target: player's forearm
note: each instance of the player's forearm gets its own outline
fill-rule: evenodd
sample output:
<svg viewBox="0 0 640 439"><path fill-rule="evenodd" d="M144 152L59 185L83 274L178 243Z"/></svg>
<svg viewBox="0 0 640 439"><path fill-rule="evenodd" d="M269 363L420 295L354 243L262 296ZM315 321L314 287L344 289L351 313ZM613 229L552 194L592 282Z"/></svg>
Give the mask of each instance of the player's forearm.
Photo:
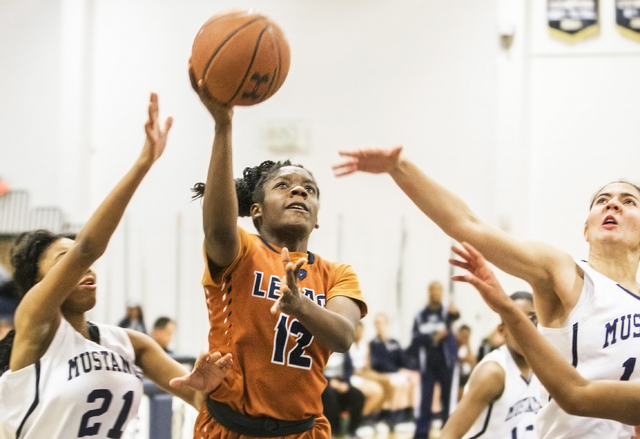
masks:
<svg viewBox="0 0 640 439"><path fill-rule="evenodd" d="M570 407L581 402L580 392L587 382L562 356L552 345L547 342L523 312L510 302L509 306L500 312L503 321L517 340L529 365L545 388L561 407Z"/></svg>
<svg viewBox="0 0 640 439"><path fill-rule="evenodd" d="M238 205L233 175L232 152L232 130L231 121L216 123L214 139L203 199L203 226L207 247L207 254L217 265L225 265L233 260L233 255L225 257L226 253L224 249L234 249L237 242L237 233L236 229L238 214ZM222 253L222 258L218 253Z"/></svg>
<svg viewBox="0 0 640 439"><path fill-rule="evenodd" d="M235 192L235 185L233 175L232 150L232 125L231 120L215 124L215 130L203 201L203 214L206 233L207 228L230 223L234 228L237 220L237 200Z"/></svg>
<svg viewBox="0 0 640 439"><path fill-rule="evenodd" d="M151 163L139 160L125 175L103 201L77 236L76 243L81 251L82 255L86 257L90 264L103 254L111 237L120 221L126 208L139 185L151 167Z"/></svg>
<svg viewBox="0 0 640 439"><path fill-rule="evenodd" d="M355 338L355 329L357 320L359 319L360 313L358 306L351 299L343 298L349 302L344 303L346 309L337 312L328 308L319 306L312 301L305 298L299 312L295 313L295 316L306 329L313 335L315 340L326 348L334 352L344 352L348 351Z"/></svg>
<svg viewBox="0 0 640 439"><path fill-rule="evenodd" d="M430 178L413 163L405 158L401 158L396 168L390 174L396 183L414 203L424 213L433 221L448 235L459 241L468 241L474 226L478 224L478 220L465 202L459 197Z"/></svg>

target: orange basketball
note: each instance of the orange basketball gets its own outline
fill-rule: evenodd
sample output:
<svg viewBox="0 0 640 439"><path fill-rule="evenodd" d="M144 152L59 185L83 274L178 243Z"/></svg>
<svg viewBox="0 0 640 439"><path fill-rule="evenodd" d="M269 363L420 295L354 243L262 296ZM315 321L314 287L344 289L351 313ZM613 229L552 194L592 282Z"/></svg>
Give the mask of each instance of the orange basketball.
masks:
<svg viewBox="0 0 640 439"><path fill-rule="evenodd" d="M217 100L229 105L250 106L264 101L277 92L284 82L289 70L290 62L290 51L288 43L280 27L268 17L253 10L241 10L235 9L216 14L204 23L195 38L192 49L191 64L197 80L203 79L209 93Z"/></svg>

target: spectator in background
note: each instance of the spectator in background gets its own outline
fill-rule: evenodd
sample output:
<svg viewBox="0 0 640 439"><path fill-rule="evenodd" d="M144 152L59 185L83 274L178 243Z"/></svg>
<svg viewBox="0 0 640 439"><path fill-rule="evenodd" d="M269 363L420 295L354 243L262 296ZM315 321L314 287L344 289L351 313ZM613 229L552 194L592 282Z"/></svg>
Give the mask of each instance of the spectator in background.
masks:
<svg viewBox="0 0 640 439"><path fill-rule="evenodd" d="M470 344L470 335L471 329L468 325L464 324L458 328L456 336L458 347L458 360L459 374L458 397L458 402L462 397L465 385L468 381L472 371L476 364L476 358L471 349Z"/></svg>
<svg viewBox="0 0 640 439"><path fill-rule="evenodd" d="M504 337L501 332L496 329L494 329L490 334L481 341L481 344L478 350L477 358L477 362L479 362L490 352L498 348L504 344Z"/></svg>
<svg viewBox="0 0 640 439"><path fill-rule="evenodd" d="M350 378L353 370L349 354L334 352L330 356L324 369L324 374L328 381L327 387L322 394L322 399L324 410L324 414L331 424L332 437L341 436L341 418L344 411L348 412L349 420L347 429L349 438L355 438L362 419L363 408L365 403L365 395L357 388L350 384Z"/></svg>
<svg viewBox="0 0 640 439"><path fill-rule="evenodd" d="M175 331L176 327L175 321L166 316L161 316L156 319L154 323L151 335L154 340L158 343L167 354L171 355L175 354L170 347Z"/></svg>
<svg viewBox="0 0 640 439"><path fill-rule="evenodd" d="M371 368L375 371L385 374L388 378L393 388L393 396L389 410L383 410L382 417L392 432L397 424L407 421L412 421L414 404L418 382L417 374L406 368L406 362L404 350L398 341L389 337L389 321L387 315L380 312L375 318L374 323L377 335L370 343L370 356Z"/></svg>
<svg viewBox="0 0 640 439"><path fill-rule="evenodd" d="M8 272L1 264L0 267L0 340L13 328L13 320L15 312L19 302L19 297L17 289Z"/></svg>
<svg viewBox="0 0 640 439"><path fill-rule="evenodd" d="M457 344L455 336L451 330L452 322L459 318L459 313L452 303L448 309L443 304L443 285L435 280L428 285L428 299L427 306L416 315L412 333L412 341L409 351L413 357L418 359L421 381L421 404L414 439L427 439L431 428L434 387L437 381L440 385L441 412L439 416L444 426L449 416L451 391L455 364L457 360Z"/></svg>
<svg viewBox="0 0 640 439"><path fill-rule="evenodd" d="M384 375L371 369L370 360L369 344L363 339L364 333L364 326L361 320L356 327L354 342L349 351L349 356L351 360L353 368L353 373L350 379L351 384L364 393L365 397L365 402L363 410L363 419L362 423L363 427L372 427L374 426L385 403L390 406L393 395L393 388L388 378Z"/></svg>
<svg viewBox="0 0 640 439"><path fill-rule="evenodd" d="M127 302L126 316L119 322L118 326L124 328L132 329L143 333L147 333L145 324L144 319L142 308L140 304L135 302Z"/></svg>

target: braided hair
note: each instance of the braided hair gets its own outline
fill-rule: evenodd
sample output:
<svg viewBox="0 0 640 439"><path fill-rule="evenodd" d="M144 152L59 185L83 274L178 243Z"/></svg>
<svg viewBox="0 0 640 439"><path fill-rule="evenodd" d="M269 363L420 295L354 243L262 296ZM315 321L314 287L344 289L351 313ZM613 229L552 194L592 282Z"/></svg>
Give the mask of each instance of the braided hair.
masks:
<svg viewBox="0 0 640 439"><path fill-rule="evenodd" d="M39 262L44 252L55 242L63 238L72 238L72 236L63 234L56 234L44 229L30 231L21 233L15 239L10 254L11 264L14 270L13 281L18 291L19 300L38 282L39 268ZM16 331L12 330L0 341L0 376L8 369L15 332Z"/></svg>
<svg viewBox="0 0 640 439"><path fill-rule="evenodd" d="M257 166L244 168L243 177L234 180L238 203L238 216L243 217L250 216L250 209L253 204L264 201L264 184L274 176L280 168L287 166L293 166L305 169L302 165L296 164L292 164L290 160L275 162L268 159ZM196 183L191 190L193 191L192 199L194 200L203 197L205 188L205 183ZM259 229L257 222L254 219L254 226Z"/></svg>

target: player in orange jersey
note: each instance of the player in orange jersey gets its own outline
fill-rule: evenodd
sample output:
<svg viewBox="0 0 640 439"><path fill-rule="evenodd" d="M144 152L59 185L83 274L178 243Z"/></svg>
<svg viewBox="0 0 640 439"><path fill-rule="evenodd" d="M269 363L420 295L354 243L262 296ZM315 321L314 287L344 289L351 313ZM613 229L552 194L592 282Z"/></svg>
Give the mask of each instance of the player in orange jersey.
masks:
<svg viewBox="0 0 640 439"><path fill-rule="evenodd" d="M195 428L195 438L281 437L302 438L327 438L331 435L329 423L323 415L321 395L326 385L323 370L331 351L346 352L352 344L357 323L367 312L356 275L350 266L327 261L307 250L310 233L318 226L319 190L312 174L301 166L284 163L265 162L257 167L244 169L243 178L234 181L232 173L232 108L215 102L191 74L192 84L215 121L215 132L206 185L199 183L194 187L195 197L203 197L204 250L206 265L203 281L210 321L209 350L233 354L234 365L221 386L211 394L207 406L200 411ZM237 216L251 216L259 235L250 234L237 225Z"/></svg>

